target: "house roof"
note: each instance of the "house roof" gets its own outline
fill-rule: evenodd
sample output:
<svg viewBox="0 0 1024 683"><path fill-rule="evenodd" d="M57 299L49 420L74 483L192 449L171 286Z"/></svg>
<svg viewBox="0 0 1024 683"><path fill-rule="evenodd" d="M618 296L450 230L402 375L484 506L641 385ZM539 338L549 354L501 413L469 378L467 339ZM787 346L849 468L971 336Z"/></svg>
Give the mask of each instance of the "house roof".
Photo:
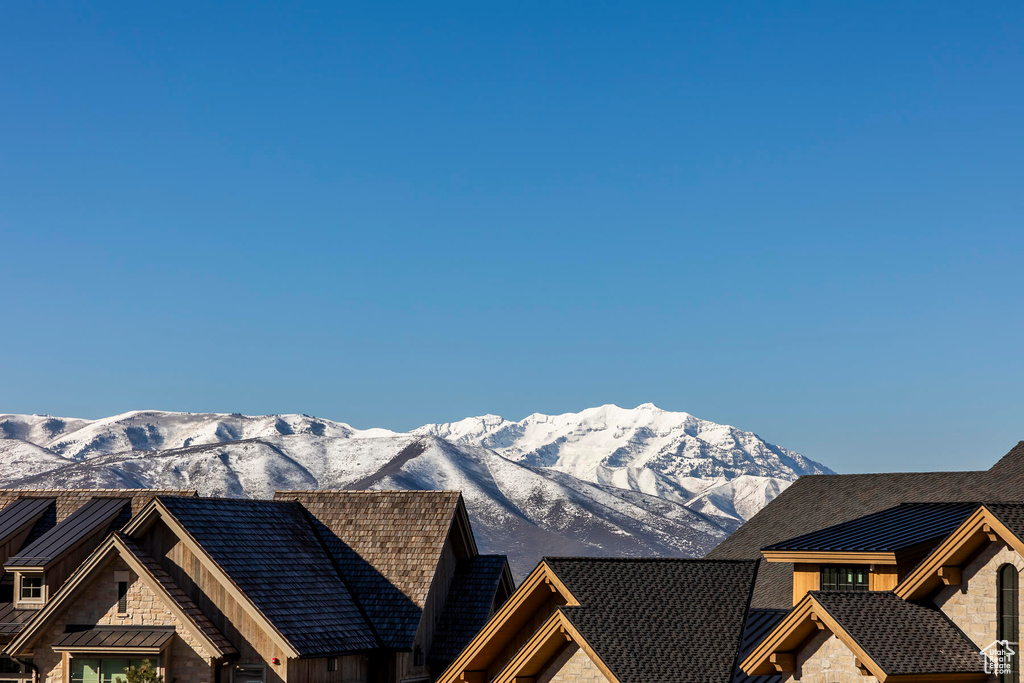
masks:
<svg viewBox="0 0 1024 683"><path fill-rule="evenodd" d="M54 651L77 650L150 650L159 651L175 633L175 628L171 626L146 627L142 626L106 626L75 631L65 634L51 646Z"/></svg>
<svg viewBox="0 0 1024 683"><path fill-rule="evenodd" d="M379 646L376 637L318 539L301 506L296 503L260 500L159 497L159 503L287 641L300 656L323 656L368 650Z"/></svg>
<svg viewBox="0 0 1024 683"><path fill-rule="evenodd" d="M788 610L778 609L770 609L766 610L750 610L747 615L740 644L738 661L742 661L782 620L788 614ZM767 675L748 675L737 665L734 676L733 683L780 683L783 678L783 674Z"/></svg>
<svg viewBox="0 0 1024 683"><path fill-rule="evenodd" d="M185 496L194 497L198 495L194 489L80 489L54 489L0 489L0 506L6 506L20 498L30 497L35 498L48 498L56 501L56 522L62 521L94 497L112 498L124 498L131 501L131 515L138 513L156 496Z"/></svg>
<svg viewBox="0 0 1024 683"><path fill-rule="evenodd" d="M38 609L19 609L15 608L13 603L0 603L0 636L8 636L15 635L21 631L25 624L29 621L38 613Z"/></svg>
<svg viewBox="0 0 1024 683"><path fill-rule="evenodd" d="M10 568L33 567L44 567L81 541L94 534L106 532L120 517L127 522L129 501L123 498L93 498L86 503L55 526L7 560L3 566Z"/></svg>
<svg viewBox="0 0 1024 683"><path fill-rule="evenodd" d="M907 503L767 546L762 551L798 551L803 550L844 552L897 551L913 547L945 537L954 530L978 507L980 503Z"/></svg>
<svg viewBox="0 0 1024 683"><path fill-rule="evenodd" d="M323 491L277 491L275 499L281 501L297 501L315 518L317 533L385 646L398 649L411 649L430 587L434 579L445 541L453 530L459 532L464 558L476 555L476 549L460 493L456 491ZM455 525L458 519L464 519L465 525Z"/></svg>
<svg viewBox="0 0 1024 683"><path fill-rule="evenodd" d="M708 559L759 558L763 547L890 508L904 502L968 502L980 500L1020 500L1024 489L1024 442L1020 442L988 471L823 475L801 477L757 514L706 555ZM782 608L792 605L792 564L765 563L759 571L752 604L756 608Z"/></svg>
<svg viewBox="0 0 1024 683"><path fill-rule="evenodd" d="M236 649L207 616L192 600L172 579L155 558L143 551L131 538L118 534L118 539L123 546L164 590L168 598L172 600L178 608L192 623L219 651L219 657L236 653Z"/></svg>
<svg viewBox="0 0 1024 683"><path fill-rule="evenodd" d="M647 683L652 681L701 682L724 682L732 680L749 599L757 571L757 561L720 561L677 559L545 558L544 562L579 602L579 606L564 606L559 609L618 680L622 683Z"/></svg>
<svg viewBox="0 0 1024 683"><path fill-rule="evenodd" d="M510 577L507 559L504 555L483 555L471 559L459 560L445 602L434 633L428 658L445 666L457 656L488 621L496 593L504 575Z"/></svg>
<svg viewBox="0 0 1024 683"><path fill-rule="evenodd" d="M49 508L55 505L55 498L35 498L27 497L17 499L0 510L0 542L6 541L9 537L24 529L27 525L35 523Z"/></svg>
<svg viewBox="0 0 1024 683"><path fill-rule="evenodd" d="M946 673L982 673L984 662L979 650L940 609L906 601L887 591L855 592L830 592L814 591L810 595L842 628L887 675L935 674Z"/></svg>

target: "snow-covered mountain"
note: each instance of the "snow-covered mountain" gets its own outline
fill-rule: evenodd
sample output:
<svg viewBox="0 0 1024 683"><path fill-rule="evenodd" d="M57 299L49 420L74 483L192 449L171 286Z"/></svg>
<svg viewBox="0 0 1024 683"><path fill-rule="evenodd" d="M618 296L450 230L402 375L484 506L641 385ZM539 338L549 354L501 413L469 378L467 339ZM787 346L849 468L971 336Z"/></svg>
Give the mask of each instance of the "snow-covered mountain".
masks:
<svg viewBox="0 0 1024 683"><path fill-rule="evenodd" d="M492 415L427 426L402 434L383 429L360 430L343 423L301 415L254 416L136 411L94 421L38 415L0 415L0 487L138 487L195 488L205 495L269 497L275 489L336 488L462 489L483 550L509 554L518 575L527 572L543 554L702 555L800 475L829 471L803 456L764 442L756 435L645 404L631 410L608 406L558 416L532 415L516 423Z"/></svg>

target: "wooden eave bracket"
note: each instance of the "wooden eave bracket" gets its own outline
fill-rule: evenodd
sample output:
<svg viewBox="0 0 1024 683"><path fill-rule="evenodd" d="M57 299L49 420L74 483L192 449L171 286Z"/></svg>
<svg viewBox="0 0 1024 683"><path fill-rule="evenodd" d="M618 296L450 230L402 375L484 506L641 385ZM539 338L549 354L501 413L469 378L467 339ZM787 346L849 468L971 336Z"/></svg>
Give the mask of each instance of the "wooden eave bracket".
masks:
<svg viewBox="0 0 1024 683"><path fill-rule="evenodd" d="M868 668L859 658L855 658L855 664L861 676L869 676L873 675Z"/></svg>
<svg viewBox="0 0 1024 683"><path fill-rule="evenodd" d="M791 652L778 652L770 654L769 662L773 665L776 671L780 673L795 672L795 653Z"/></svg>
<svg viewBox="0 0 1024 683"><path fill-rule="evenodd" d="M994 542L998 540L998 536L992 528L990 524L984 523L982 526L982 530L985 534L990 542Z"/></svg>
<svg viewBox="0 0 1024 683"><path fill-rule="evenodd" d="M938 569L938 575L945 586L958 586L962 584L962 572L960 566L943 566Z"/></svg>
<svg viewBox="0 0 1024 683"><path fill-rule="evenodd" d="M818 630L824 630L826 627L822 620L817 614L811 613L810 618L811 622L816 626Z"/></svg>
<svg viewBox="0 0 1024 683"><path fill-rule="evenodd" d="M571 636L567 631L564 625L560 625L559 628L560 633L565 637L566 641L572 641L572 637Z"/></svg>
<svg viewBox="0 0 1024 683"><path fill-rule="evenodd" d="M544 582L553 593L558 592L558 590L554 583L551 581L550 577L545 577Z"/></svg>

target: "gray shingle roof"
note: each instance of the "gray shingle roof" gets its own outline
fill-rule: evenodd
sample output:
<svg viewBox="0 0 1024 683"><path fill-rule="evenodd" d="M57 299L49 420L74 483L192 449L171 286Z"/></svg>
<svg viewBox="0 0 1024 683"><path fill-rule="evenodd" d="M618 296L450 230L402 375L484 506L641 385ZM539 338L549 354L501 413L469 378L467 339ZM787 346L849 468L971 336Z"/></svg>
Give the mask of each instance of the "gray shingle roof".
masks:
<svg viewBox="0 0 1024 683"><path fill-rule="evenodd" d="M664 681L683 683L726 683L732 679L742 634L748 601L757 569L757 561L717 561L682 559L545 558L546 563L580 602L580 606L560 608L596 653L622 683L653 683Z"/></svg>
<svg viewBox="0 0 1024 683"><path fill-rule="evenodd" d="M228 576L302 656L322 656L368 650L378 646L377 639L319 541L302 507L295 503L260 500L241 500L161 497L160 501L180 524L225 572Z"/></svg>
<svg viewBox="0 0 1024 683"><path fill-rule="evenodd" d="M815 592L810 593L868 655L889 675L955 673L983 673L984 660L978 649L946 615L936 608L904 601L891 592Z"/></svg>
<svg viewBox="0 0 1024 683"><path fill-rule="evenodd" d="M944 538L953 531L979 507L980 503L967 502L963 503L907 503L767 546L763 550L806 550L842 552L859 551L897 551Z"/></svg>
<svg viewBox="0 0 1024 683"><path fill-rule="evenodd" d="M4 567L40 567L48 564L81 541L92 535L103 535L127 521L129 510L129 501L124 498L93 498L40 537L22 549L6 561Z"/></svg>
<svg viewBox="0 0 1024 683"><path fill-rule="evenodd" d="M446 600L435 630L428 658L445 666L451 662L483 627L489 619L492 605L503 574L508 566L507 559L504 555L483 555L475 558L459 561L450 586Z"/></svg>
<svg viewBox="0 0 1024 683"><path fill-rule="evenodd" d="M1021 442L988 471L823 475L801 477L756 515L706 555L708 559L758 558L762 547L873 513L907 502L968 502L987 499L1005 501L1021 500L1024 489L1024 442ZM784 608L792 605L792 565L788 563L764 563L760 569L752 603L755 608Z"/></svg>
<svg viewBox="0 0 1024 683"><path fill-rule="evenodd" d="M412 648L424 605L461 498L459 491L325 491L278 491L275 496L276 500L297 500L319 522L318 533L324 545L337 563L347 583L385 646L400 649Z"/></svg>

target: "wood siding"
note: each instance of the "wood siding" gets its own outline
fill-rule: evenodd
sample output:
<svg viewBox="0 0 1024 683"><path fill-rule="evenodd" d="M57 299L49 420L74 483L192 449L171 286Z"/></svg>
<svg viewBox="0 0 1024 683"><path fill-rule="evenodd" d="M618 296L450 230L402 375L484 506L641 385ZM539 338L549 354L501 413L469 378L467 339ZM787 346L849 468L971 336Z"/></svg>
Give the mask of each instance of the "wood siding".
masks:
<svg viewBox="0 0 1024 683"><path fill-rule="evenodd" d="M820 565L814 564L801 564L793 564L793 605L795 605L810 591L820 590Z"/></svg>
<svg viewBox="0 0 1024 683"><path fill-rule="evenodd" d="M364 682L368 680L369 672L369 658L364 655L352 655L343 657L329 658L293 659L288 661L287 672L287 680L291 683L347 683ZM328 663L332 658L338 663L335 671L328 671Z"/></svg>
<svg viewBox="0 0 1024 683"><path fill-rule="evenodd" d="M267 683L284 683L287 679L286 655L278 646L269 633L249 615L248 611L232 596L220 579L212 574L184 543L178 539L162 521L157 521L146 533L140 544L158 560L174 581L210 619L213 623L239 651L239 658L232 664L266 664ZM275 665L271 662L275 656L283 663Z"/></svg>
<svg viewBox="0 0 1024 683"><path fill-rule="evenodd" d="M869 589L872 591L886 591L893 590L898 582L899 576L896 565L875 565L869 575Z"/></svg>

